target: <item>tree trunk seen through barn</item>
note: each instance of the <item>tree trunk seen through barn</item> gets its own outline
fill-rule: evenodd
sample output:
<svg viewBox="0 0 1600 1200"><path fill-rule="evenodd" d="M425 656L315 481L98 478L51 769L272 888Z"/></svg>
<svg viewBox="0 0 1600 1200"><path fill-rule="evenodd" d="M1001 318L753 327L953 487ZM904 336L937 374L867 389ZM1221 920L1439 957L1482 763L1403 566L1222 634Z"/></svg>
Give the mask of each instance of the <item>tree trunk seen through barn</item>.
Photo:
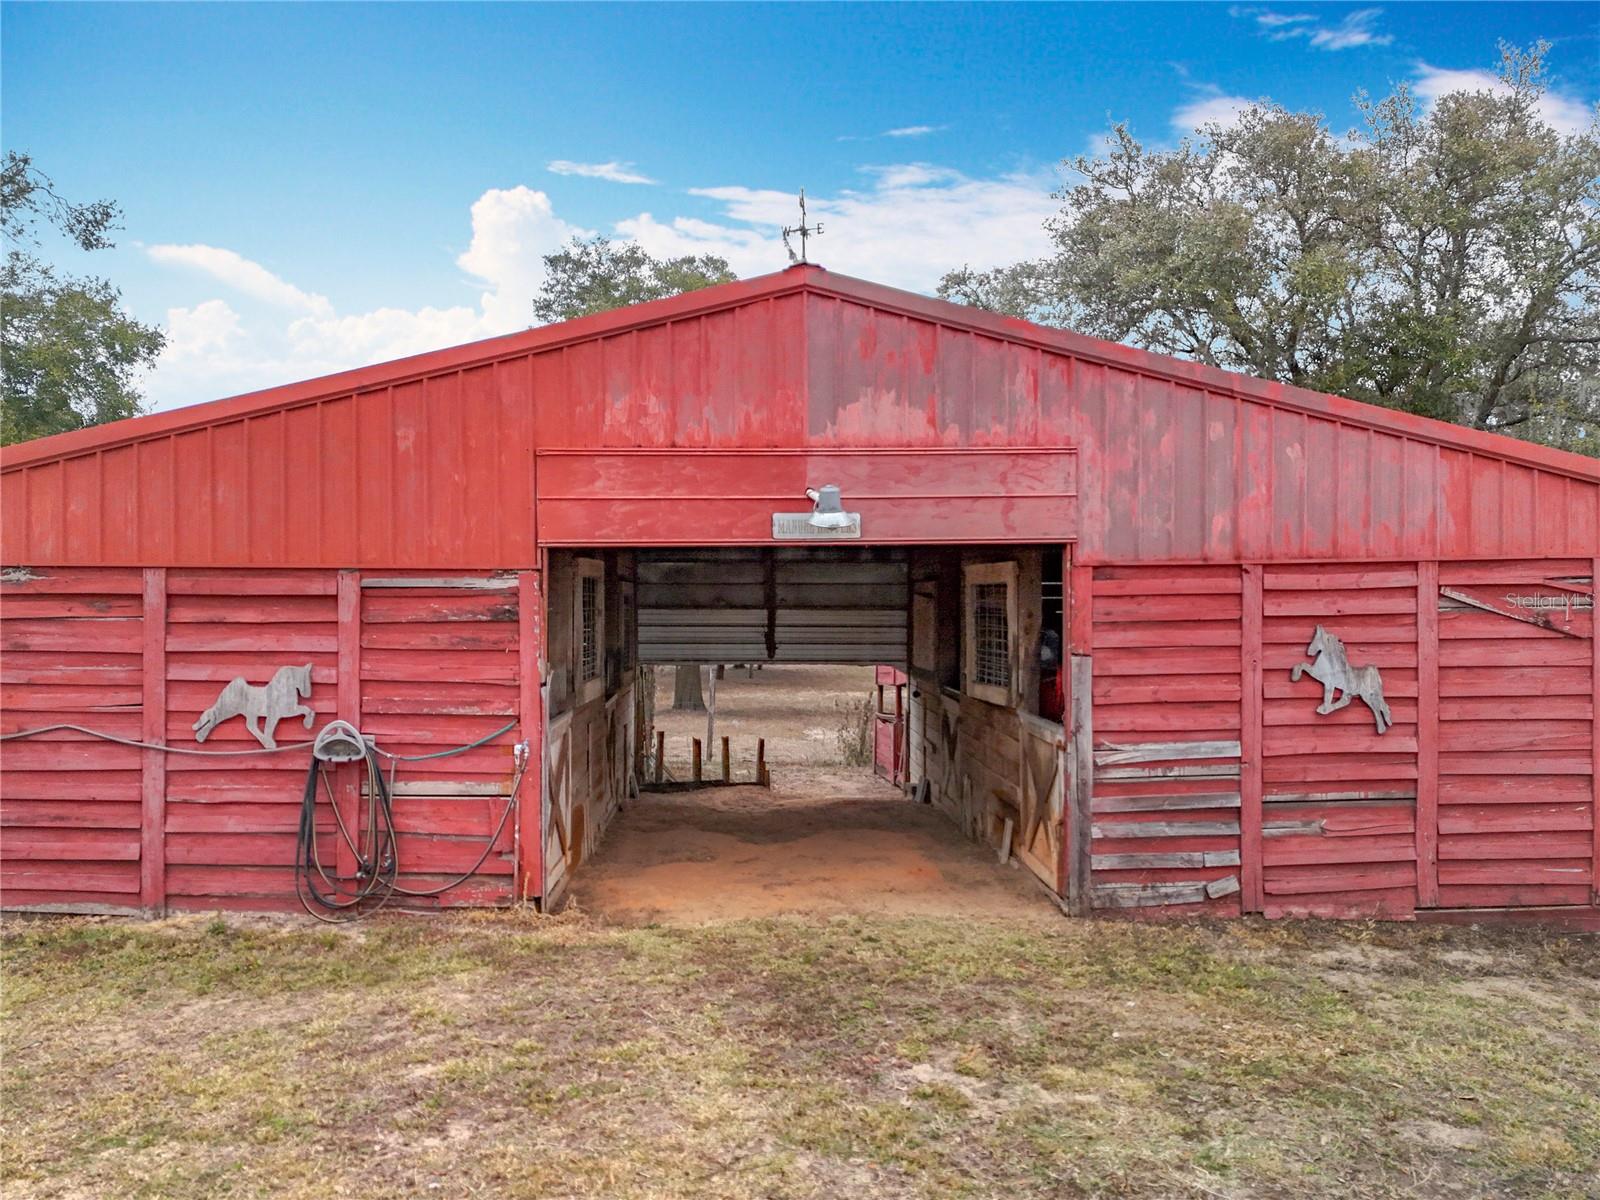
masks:
<svg viewBox="0 0 1600 1200"><path fill-rule="evenodd" d="M675 669L673 700L672 708L676 711L688 711L697 712L705 710L700 667L696 665L677 665Z"/></svg>

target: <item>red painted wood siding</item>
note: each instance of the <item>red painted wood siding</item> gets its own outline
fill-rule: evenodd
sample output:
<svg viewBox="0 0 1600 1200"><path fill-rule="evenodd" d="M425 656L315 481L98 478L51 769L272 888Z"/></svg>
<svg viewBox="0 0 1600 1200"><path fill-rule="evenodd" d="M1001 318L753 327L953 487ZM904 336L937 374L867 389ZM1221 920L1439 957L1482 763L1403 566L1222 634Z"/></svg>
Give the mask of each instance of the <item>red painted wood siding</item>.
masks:
<svg viewBox="0 0 1600 1200"><path fill-rule="evenodd" d="M379 585L410 578L372 576L347 608L339 592L363 581L353 573L313 570L233 571L99 568L40 572L0 583L0 724L5 732L69 722L122 737L205 751L260 748L239 717L219 724L202 746L192 725L232 678L262 683L283 665L312 665L313 729L288 720L275 730L279 745L308 741L355 695L360 706L347 712L390 753L423 754L471 742L520 719L522 662L517 575L499 576L493 589ZM298 909L292 870L309 750L219 758L148 752L65 731L6 744L0 754L0 902L9 907L67 906L129 909ZM515 740L538 735L518 727L463 755L399 766L395 808L405 886L430 888L471 867L503 811ZM512 820L477 875L430 904L495 904L512 900L516 827ZM318 851L330 871L352 865L334 831L332 808L319 796ZM357 767L332 772L335 793L354 801ZM538 811L537 778L523 792L523 802ZM352 803L349 812L359 831L366 818ZM460 578L462 573L433 573L427 579Z"/></svg>
<svg viewBox="0 0 1600 1200"><path fill-rule="evenodd" d="M1265 569L1263 595L1263 873L1266 913L1270 916L1409 916L1417 905L1416 833L1418 682L1416 565L1406 563L1369 566L1272 566ZM1293 666L1313 662L1305 651L1317 624L1344 642L1351 666L1376 665L1394 724L1379 736L1372 712L1359 699L1331 714L1318 714L1324 688L1309 676L1291 680Z"/></svg>
<svg viewBox="0 0 1600 1200"><path fill-rule="evenodd" d="M1440 612L1439 787L1439 904L1450 907L1588 904L1594 888L1595 812L1594 750L1595 690L1593 638L1569 636L1443 598ZM1592 563L1581 561L1441 564L1440 586L1492 587L1492 594L1529 592L1553 576L1589 576Z"/></svg>
<svg viewBox="0 0 1600 1200"><path fill-rule="evenodd" d="M303 701L318 712L311 731L298 719L279 723L274 736L279 745L307 741L336 714L338 633L337 574L330 571L221 572L171 570L167 574L166 651L166 713L162 740L168 745L210 750L261 748L239 717L217 725L203 745L196 743L193 725L232 678L263 684L282 665L312 665L312 693ZM293 864L309 751L222 759L165 754L165 902L171 909L296 909ZM319 797L319 855L332 871L336 848L332 814L325 797Z"/></svg>
<svg viewBox="0 0 1600 1200"><path fill-rule="evenodd" d="M1238 567L1139 568L1102 566L1093 569L1092 618L1094 780L1092 792L1091 884L1096 907L1110 907L1113 894L1142 885L1225 884L1241 877L1240 779L1242 584ZM1237 914L1242 906L1239 887L1226 894L1196 903L1166 906L1173 910ZM1168 743L1220 743L1220 752L1197 758L1176 750L1150 758L1141 748ZM1173 866L1116 865L1149 855L1171 856ZM1143 826L1163 832L1143 837Z"/></svg>
<svg viewBox="0 0 1600 1200"><path fill-rule="evenodd" d="M141 751L65 731L0 747L0 887L8 905L46 906L68 904L134 909L140 905ZM0 732L70 722L140 739L142 711L143 577L138 570L56 572L33 583L0 582Z"/></svg>
<svg viewBox="0 0 1600 1200"><path fill-rule="evenodd" d="M361 597L361 729L392 754L420 755L474 742L519 719L518 579L506 574L493 589L376 586L374 577L365 579ZM514 767L511 748L520 736L515 728L466 753L428 761L401 764L394 805L403 887L429 891L472 869L501 820ZM513 899L515 819L506 821L493 851L472 878L444 894L440 904L505 904Z"/></svg>

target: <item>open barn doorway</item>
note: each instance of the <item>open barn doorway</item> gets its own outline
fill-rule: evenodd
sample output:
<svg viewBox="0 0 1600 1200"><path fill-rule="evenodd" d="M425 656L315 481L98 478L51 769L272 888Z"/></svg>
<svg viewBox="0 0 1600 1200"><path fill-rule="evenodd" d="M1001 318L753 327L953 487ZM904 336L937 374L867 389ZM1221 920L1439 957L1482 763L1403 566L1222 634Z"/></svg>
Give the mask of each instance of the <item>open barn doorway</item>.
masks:
<svg viewBox="0 0 1600 1200"><path fill-rule="evenodd" d="M1061 547L825 547L552 551L549 563L546 773L546 894L618 920L701 920L784 913L1047 914L1060 838L1059 781L1040 779L1030 741L1060 759Z"/></svg>

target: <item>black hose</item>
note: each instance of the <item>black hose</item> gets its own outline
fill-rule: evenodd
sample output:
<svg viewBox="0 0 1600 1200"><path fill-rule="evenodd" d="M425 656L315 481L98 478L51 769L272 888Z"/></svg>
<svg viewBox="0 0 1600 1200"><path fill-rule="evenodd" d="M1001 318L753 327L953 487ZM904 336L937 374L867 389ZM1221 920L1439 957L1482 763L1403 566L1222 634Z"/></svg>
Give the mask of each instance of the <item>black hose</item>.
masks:
<svg viewBox="0 0 1600 1200"><path fill-rule="evenodd" d="M325 764L314 756L308 769L299 823L295 869L296 893L306 911L318 920L339 922L370 915L396 896L422 898L437 896L467 881L481 869L501 837L517 802L526 763L519 761L503 811L480 856L467 871L434 888L410 889L398 883L399 867L392 792L378 760L378 752L368 742L364 761L367 769L365 834L359 845L345 825L327 778L321 773ZM356 864L354 877L329 876L319 859L317 847L316 809L319 780L327 791L336 822L337 836L352 853ZM347 913L344 917L330 917L324 913Z"/></svg>

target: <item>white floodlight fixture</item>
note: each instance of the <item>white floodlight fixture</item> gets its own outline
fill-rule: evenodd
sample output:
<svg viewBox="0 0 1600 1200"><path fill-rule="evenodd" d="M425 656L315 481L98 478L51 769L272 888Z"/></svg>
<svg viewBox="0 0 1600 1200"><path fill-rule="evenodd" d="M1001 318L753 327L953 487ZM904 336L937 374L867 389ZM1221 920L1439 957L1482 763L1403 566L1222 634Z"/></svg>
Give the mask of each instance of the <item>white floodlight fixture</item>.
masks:
<svg viewBox="0 0 1600 1200"><path fill-rule="evenodd" d="M811 526L821 529L842 529L851 527L854 523L854 517L843 510L839 486L834 484L826 484L819 489L807 488L805 493L813 502L814 508L808 522Z"/></svg>

